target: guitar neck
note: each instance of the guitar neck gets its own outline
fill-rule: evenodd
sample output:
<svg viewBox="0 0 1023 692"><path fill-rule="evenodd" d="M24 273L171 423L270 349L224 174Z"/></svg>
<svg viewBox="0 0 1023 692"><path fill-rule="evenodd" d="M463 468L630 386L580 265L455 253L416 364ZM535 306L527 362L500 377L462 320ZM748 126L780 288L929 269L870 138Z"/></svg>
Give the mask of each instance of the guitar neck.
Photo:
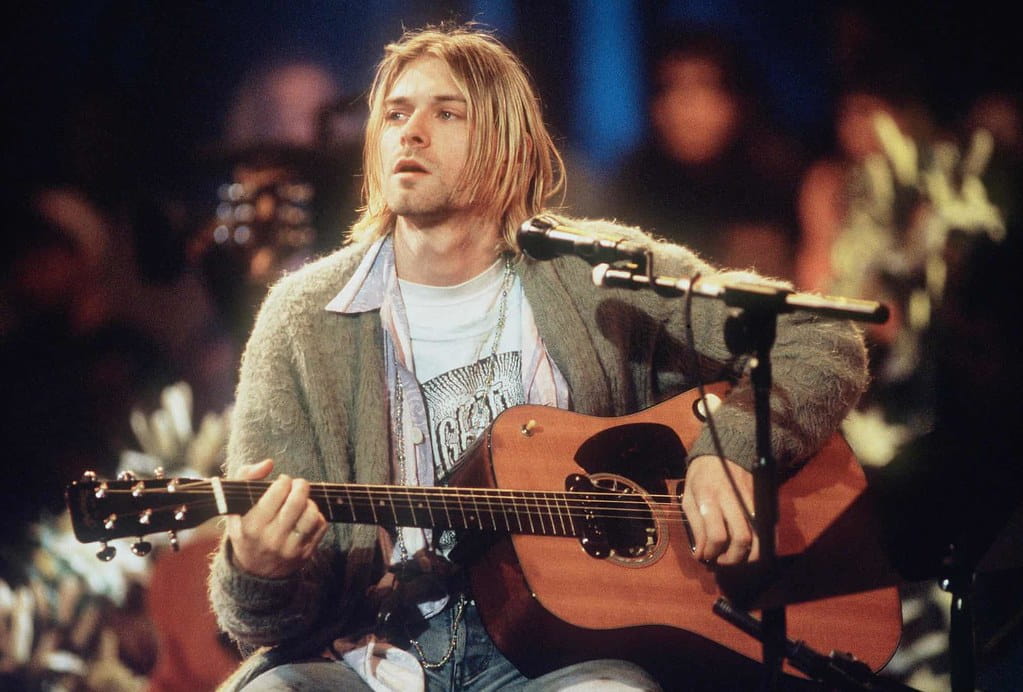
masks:
<svg viewBox="0 0 1023 692"><path fill-rule="evenodd" d="M528 534L567 536L579 536L591 495L580 493L519 491L476 488L310 483L310 496L329 522L374 524L391 528L400 526L425 528L489 530ZM221 481L230 513L244 513L269 485L265 482L239 481Z"/></svg>
<svg viewBox="0 0 1023 692"><path fill-rule="evenodd" d="M311 483L310 496L328 521L335 522L445 529L467 529L556 536L581 536L600 507L599 491L544 492L478 488ZM83 543L193 528L215 516L247 513L271 484L267 481L210 479L162 479L103 481L88 480L72 483L67 490L67 501L77 538ZM629 507L617 507L611 511L625 510Z"/></svg>

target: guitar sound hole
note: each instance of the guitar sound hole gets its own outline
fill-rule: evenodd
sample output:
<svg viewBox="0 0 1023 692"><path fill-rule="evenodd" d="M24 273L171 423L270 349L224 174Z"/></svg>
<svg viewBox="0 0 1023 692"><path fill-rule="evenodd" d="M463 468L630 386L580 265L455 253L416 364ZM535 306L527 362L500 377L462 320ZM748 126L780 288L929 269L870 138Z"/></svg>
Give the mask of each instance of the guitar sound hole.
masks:
<svg viewBox="0 0 1023 692"><path fill-rule="evenodd" d="M608 519L602 523L611 553L607 559L624 566L638 567L646 565L660 557L666 547L666 541L660 539L667 535L654 517L649 498L641 487L624 477L611 474L594 474L589 477L594 486L608 493L608 506L612 509L608 513Z"/></svg>

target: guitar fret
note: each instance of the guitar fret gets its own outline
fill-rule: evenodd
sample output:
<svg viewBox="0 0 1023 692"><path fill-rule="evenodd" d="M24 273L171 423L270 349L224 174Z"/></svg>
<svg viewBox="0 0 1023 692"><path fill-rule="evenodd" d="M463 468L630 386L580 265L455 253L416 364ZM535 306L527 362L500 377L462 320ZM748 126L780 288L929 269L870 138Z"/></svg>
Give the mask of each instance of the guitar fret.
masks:
<svg viewBox="0 0 1023 692"><path fill-rule="evenodd" d="M385 504L389 504L394 521L394 526L400 526L401 524L397 514L396 508L392 494L392 486L384 486L384 490L388 499L384 500L382 496L379 503L382 508Z"/></svg>
<svg viewBox="0 0 1023 692"><path fill-rule="evenodd" d="M443 507L447 523L447 528L454 528L455 526L452 520L449 508L450 498L443 498ZM445 494L450 495L450 492L446 492Z"/></svg>
<svg viewBox="0 0 1023 692"><path fill-rule="evenodd" d="M488 495L486 497L487 507L489 514L493 530L498 530L496 511L492 496Z"/></svg>
<svg viewBox="0 0 1023 692"><path fill-rule="evenodd" d="M514 496L511 494L511 502L504 503L501 508L501 514L503 517L505 526L503 530L512 531L511 520L511 515L514 514Z"/></svg>
<svg viewBox="0 0 1023 692"><path fill-rule="evenodd" d="M553 496L553 507L557 510L558 514L558 520L560 524L561 530L560 535L566 535L566 529L562 512L558 496Z"/></svg>
<svg viewBox="0 0 1023 692"><path fill-rule="evenodd" d="M530 527L530 533L536 534L537 532L533 521L529 498L532 493L523 493L523 497L525 501L524 506L526 512L526 516Z"/></svg>
<svg viewBox="0 0 1023 692"><path fill-rule="evenodd" d="M432 507L433 503L428 499L424 502L421 502L421 505L424 505L427 511L429 518L429 522L430 526L436 526L436 521L433 514Z"/></svg>
<svg viewBox="0 0 1023 692"><path fill-rule="evenodd" d="M522 533L523 527L521 517L521 511L518 504L521 500L521 493L519 493L520 496L518 500L516 500L516 493L513 492L511 495L512 499L512 505L514 509L514 516L516 520L517 524L518 532ZM511 528L509 525L509 531Z"/></svg>
<svg viewBox="0 0 1023 692"><path fill-rule="evenodd" d="M553 508L550 497L545 494L545 503L550 520L550 526L552 534L557 534L556 522L555 520Z"/></svg>
<svg viewBox="0 0 1023 692"><path fill-rule="evenodd" d="M477 503L475 494L471 493L469 495L476 513L475 517L477 524L477 528L482 529L482 516L481 518L479 507Z"/></svg>
<svg viewBox="0 0 1023 692"><path fill-rule="evenodd" d="M542 535L547 535L548 531L544 520L543 511L543 498L542 493L538 493L533 497L535 498L537 517L540 524Z"/></svg>
<svg viewBox="0 0 1023 692"><path fill-rule="evenodd" d="M334 518L333 509L331 501L324 484L314 484L313 488L313 492L318 494L322 501L316 503L321 509L326 508L328 521L333 522Z"/></svg>
<svg viewBox="0 0 1023 692"><path fill-rule="evenodd" d="M465 510L460 494L456 493L454 496L457 501L459 510L461 514L461 523L459 526L463 528L470 528L470 524L467 520L467 516Z"/></svg>
<svg viewBox="0 0 1023 692"><path fill-rule="evenodd" d="M579 535L574 522L574 515L572 511L572 506L568 495L564 494L563 499L566 513L568 517L569 525L571 528L571 532L569 535L575 536Z"/></svg>
<svg viewBox="0 0 1023 692"><path fill-rule="evenodd" d="M355 521L357 517L356 508L352 499L350 486L344 484L343 488L347 499L347 504L351 517L352 521ZM338 502L340 503L340 499Z"/></svg>
<svg viewBox="0 0 1023 692"><path fill-rule="evenodd" d="M371 512L374 524L380 524L376 509L376 505L371 492L367 492L367 503Z"/></svg>
<svg viewBox="0 0 1023 692"><path fill-rule="evenodd" d="M419 526L421 525L415 513L415 507L412 495L413 488L405 486L404 490L406 505L411 518L411 524L414 526Z"/></svg>

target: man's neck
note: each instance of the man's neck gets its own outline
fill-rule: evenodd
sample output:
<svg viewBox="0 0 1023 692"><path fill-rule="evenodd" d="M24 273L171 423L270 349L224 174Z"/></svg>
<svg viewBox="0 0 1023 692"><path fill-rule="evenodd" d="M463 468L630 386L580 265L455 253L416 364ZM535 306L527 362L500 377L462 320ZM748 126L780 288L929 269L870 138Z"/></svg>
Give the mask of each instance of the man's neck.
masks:
<svg viewBox="0 0 1023 692"><path fill-rule="evenodd" d="M395 266L399 278L416 283L439 286L448 286L462 283L482 273L497 260L500 233L497 223L476 217L461 218L428 225L420 224L405 217L397 217L394 233Z"/></svg>

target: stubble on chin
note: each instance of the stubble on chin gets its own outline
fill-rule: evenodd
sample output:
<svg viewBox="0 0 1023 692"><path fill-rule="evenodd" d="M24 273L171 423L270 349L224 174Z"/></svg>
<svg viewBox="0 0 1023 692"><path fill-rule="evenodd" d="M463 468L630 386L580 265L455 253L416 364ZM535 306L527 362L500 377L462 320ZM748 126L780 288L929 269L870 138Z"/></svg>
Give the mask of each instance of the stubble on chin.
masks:
<svg viewBox="0 0 1023 692"><path fill-rule="evenodd" d="M448 192L421 190L392 190L385 198L388 208L396 215L415 221L420 224L434 223L442 220L459 211L459 206L456 202L454 193Z"/></svg>

